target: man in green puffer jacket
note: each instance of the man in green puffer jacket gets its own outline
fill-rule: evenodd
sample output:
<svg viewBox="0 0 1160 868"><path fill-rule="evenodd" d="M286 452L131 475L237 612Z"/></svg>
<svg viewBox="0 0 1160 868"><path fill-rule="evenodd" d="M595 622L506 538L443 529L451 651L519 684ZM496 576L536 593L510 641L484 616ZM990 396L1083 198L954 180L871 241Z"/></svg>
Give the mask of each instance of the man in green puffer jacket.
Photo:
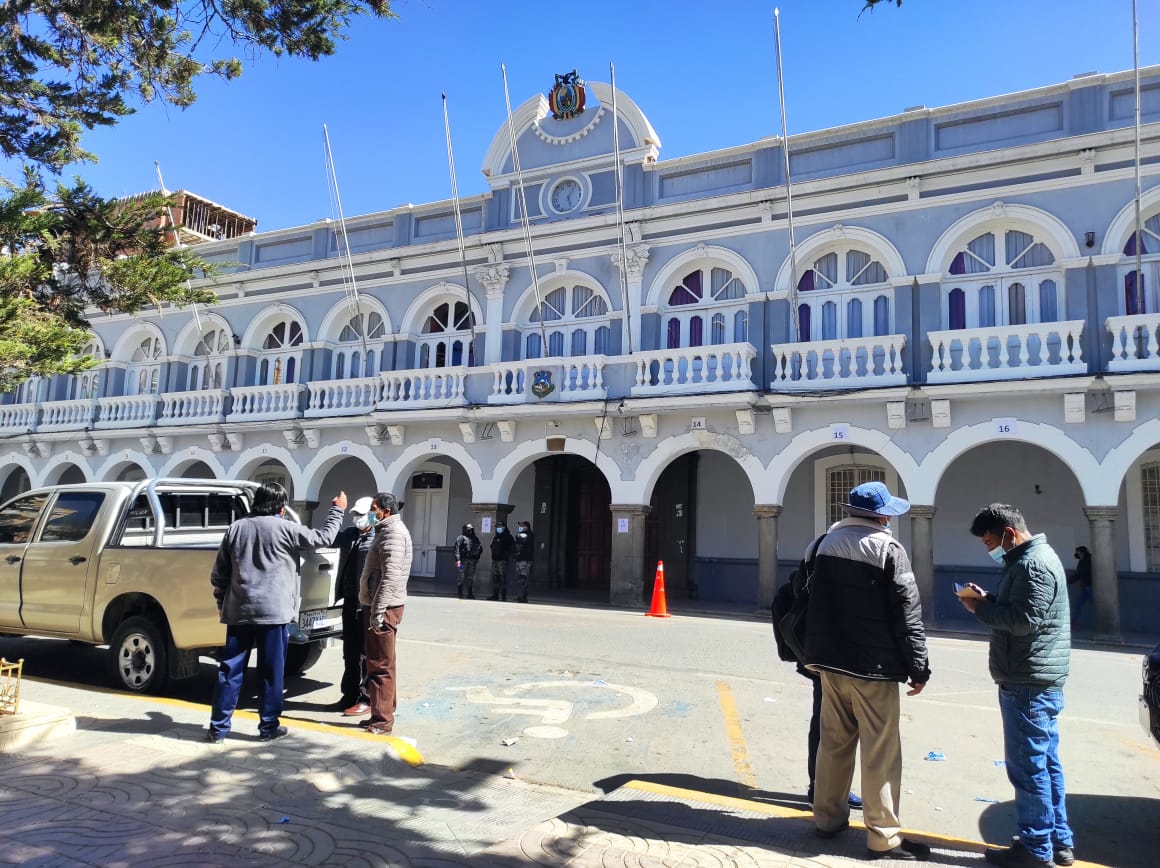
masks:
<svg viewBox="0 0 1160 868"><path fill-rule="evenodd" d="M997 590L992 594L971 583L959 594L963 606L991 629L989 667L998 688L1008 777L1014 788L1019 836L1009 848L987 850L986 861L1003 866L1050 866L1074 864L1073 835L1067 820L1064 779L1060 761L1057 717L1063 708L1063 687L1069 671L1070 641L1070 610L1065 569L1043 534L1031 534L1020 511L1011 505L992 504L976 514L969 531L982 541L992 559L1004 569Z"/></svg>

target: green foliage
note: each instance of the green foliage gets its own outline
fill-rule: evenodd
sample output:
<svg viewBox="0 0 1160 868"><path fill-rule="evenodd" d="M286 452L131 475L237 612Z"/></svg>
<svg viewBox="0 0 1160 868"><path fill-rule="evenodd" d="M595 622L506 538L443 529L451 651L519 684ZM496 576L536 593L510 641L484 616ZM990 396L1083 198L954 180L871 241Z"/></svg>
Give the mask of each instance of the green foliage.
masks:
<svg viewBox="0 0 1160 868"><path fill-rule="evenodd" d="M872 13L877 6L883 3L888 5L893 2L897 7L901 7L902 3L902 0L864 0L864 5L861 11L862 12L870 11Z"/></svg>

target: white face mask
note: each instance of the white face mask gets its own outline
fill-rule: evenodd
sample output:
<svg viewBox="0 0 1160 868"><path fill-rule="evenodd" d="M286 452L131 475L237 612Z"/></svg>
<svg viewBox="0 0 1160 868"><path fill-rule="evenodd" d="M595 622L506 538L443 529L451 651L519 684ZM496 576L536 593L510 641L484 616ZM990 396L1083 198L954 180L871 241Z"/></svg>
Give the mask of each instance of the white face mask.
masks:
<svg viewBox="0 0 1160 868"><path fill-rule="evenodd" d="M371 517L368 515L361 515L355 517L354 526L360 530L367 530L372 526L371 521Z"/></svg>

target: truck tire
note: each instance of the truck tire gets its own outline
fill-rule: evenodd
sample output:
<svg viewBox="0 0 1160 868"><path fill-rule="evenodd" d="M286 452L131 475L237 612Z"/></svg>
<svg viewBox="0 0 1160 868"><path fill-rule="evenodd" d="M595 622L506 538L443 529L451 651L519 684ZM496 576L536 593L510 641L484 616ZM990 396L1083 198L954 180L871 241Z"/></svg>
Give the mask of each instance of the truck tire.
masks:
<svg viewBox="0 0 1160 868"><path fill-rule="evenodd" d="M117 686L135 692L157 692L166 683L168 676L167 662L168 642L164 632L151 619L141 616L133 616L123 621L114 633L110 646L110 660L114 681Z"/></svg>
<svg viewBox="0 0 1160 868"><path fill-rule="evenodd" d="M321 658L325 643L320 641L289 645L287 651L284 672L286 677L294 677L303 673L315 665Z"/></svg>

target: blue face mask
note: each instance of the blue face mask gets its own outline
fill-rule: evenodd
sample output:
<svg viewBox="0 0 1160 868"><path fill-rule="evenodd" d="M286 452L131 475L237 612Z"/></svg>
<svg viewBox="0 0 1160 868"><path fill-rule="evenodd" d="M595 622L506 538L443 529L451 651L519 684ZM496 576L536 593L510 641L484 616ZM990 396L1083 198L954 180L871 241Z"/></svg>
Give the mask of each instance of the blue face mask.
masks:
<svg viewBox="0 0 1160 868"><path fill-rule="evenodd" d="M997 564L1002 564L1006 553L1002 546L1001 545L987 551L989 555Z"/></svg>

